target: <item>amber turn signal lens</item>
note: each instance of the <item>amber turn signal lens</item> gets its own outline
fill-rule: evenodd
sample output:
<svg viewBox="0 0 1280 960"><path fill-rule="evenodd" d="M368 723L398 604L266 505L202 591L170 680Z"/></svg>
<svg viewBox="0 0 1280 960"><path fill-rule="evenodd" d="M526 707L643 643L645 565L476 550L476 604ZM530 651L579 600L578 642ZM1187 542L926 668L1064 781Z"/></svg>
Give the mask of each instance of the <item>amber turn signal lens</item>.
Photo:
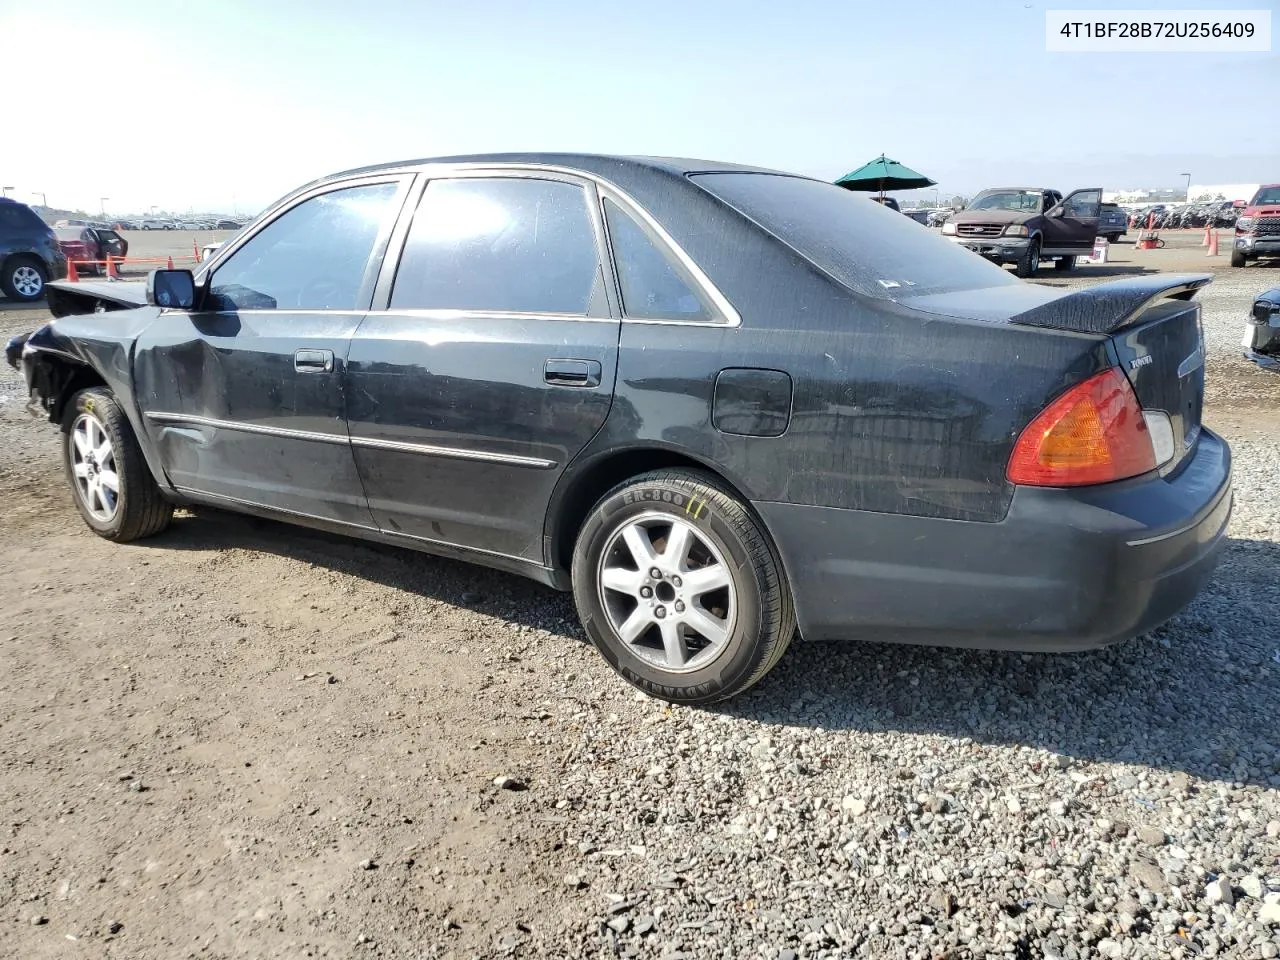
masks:
<svg viewBox="0 0 1280 960"><path fill-rule="evenodd" d="M1111 368L1084 381L1057 398L1023 430L1016 441L1006 474L1011 483L1035 486L1077 486L1113 482L1155 470L1157 464L1150 433L1132 386L1119 368Z"/></svg>

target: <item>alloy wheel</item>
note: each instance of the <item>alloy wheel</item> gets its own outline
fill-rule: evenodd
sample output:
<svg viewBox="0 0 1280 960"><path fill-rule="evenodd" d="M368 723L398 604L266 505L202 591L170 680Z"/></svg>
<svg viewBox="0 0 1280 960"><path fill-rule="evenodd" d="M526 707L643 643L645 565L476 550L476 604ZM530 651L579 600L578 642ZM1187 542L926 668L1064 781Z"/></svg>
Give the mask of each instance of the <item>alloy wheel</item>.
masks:
<svg viewBox="0 0 1280 960"><path fill-rule="evenodd" d="M718 547L696 525L666 513L648 513L628 519L613 535L601 555L597 579L600 602L616 635L640 658L663 671L686 672L703 668L725 650L733 631L737 613L737 591L731 571Z"/></svg>
<svg viewBox="0 0 1280 960"><path fill-rule="evenodd" d="M72 425L71 464L77 493L86 509L96 521L109 523L118 511L120 484L113 445L101 423L90 414L81 414Z"/></svg>
<svg viewBox="0 0 1280 960"><path fill-rule="evenodd" d="M35 298L40 294L45 283L39 271L33 266L24 264L19 266L14 270L11 279L14 288L22 297Z"/></svg>

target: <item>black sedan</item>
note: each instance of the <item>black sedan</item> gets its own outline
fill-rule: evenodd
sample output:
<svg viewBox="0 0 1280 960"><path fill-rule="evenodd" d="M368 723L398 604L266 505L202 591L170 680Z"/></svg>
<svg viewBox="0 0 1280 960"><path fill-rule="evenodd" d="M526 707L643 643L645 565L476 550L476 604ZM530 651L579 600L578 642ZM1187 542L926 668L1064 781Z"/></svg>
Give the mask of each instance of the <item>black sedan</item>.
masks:
<svg viewBox="0 0 1280 960"><path fill-rule="evenodd" d="M662 699L691 703L719 700L748 689L772 668L797 633L807 639L858 638L1041 651L1083 649L1136 636L1178 613L1211 575L1231 510L1230 450L1201 420L1204 373L1198 290L1209 276L1148 276L1067 292L1024 283L880 205L824 182L768 170L684 160L574 155L493 155L368 167L312 183L284 198L198 270L156 271L146 284L53 283L48 297L58 321L11 343L9 351L51 421L60 426L71 495L92 530L122 542L163 531L176 504L214 505L487 564L572 592L588 635L626 680Z"/></svg>

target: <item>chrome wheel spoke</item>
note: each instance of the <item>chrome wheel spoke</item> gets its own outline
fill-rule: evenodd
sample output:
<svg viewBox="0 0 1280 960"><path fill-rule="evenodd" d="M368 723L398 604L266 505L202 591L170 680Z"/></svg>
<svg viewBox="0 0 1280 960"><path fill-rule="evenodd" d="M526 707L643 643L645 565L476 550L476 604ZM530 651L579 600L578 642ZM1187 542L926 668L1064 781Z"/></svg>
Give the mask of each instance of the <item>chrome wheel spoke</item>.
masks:
<svg viewBox="0 0 1280 960"><path fill-rule="evenodd" d="M637 606L631 614L617 629L622 640L628 644L633 644L653 624L653 617L646 606Z"/></svg>
<svg viewBox="0 0 1280 960"><path fill-rule="evenodd" d="M98 481L100 486L114 494L118 495L119 489L119 482L118 475L113 471L104 470L99 476Z"/></svg>
<svg viewBox="0 0 1280 960"><path fill-rule="evenodd" d="M721 563L710 566L688 571L682 575L686 591L690 596L695 597L727 587L732 583L727 569Z"/></svg>
<svg viewBox="0 0 1280 960"><path fill-rule="evenodd" d="M74 462L72 467L74 475L79 479L85 480L89 477L89 469L87 464L82 461Z"/></svg>
<svg viewBox="0 0 1280 960"><path fill-rule="evenodd" d="M692 527L681 521L675 521L672 525L663 552L662 557L668 572L682 571L687 561L688 555L694 539Z"/></svg>
<svg viewBox="0 0 1280 960"><path fill-rule="evenodd" d="M724 643L728 637L728 632L726 624L697 607L693 606L689 608L683 618L686 625L698 633L713 646L718 646Z"/></svg>
<svg viewBox="0 0 1280 960"><path fill-rule="evenodd" d="M630 551L637 568L643 571L648 569L656 559L656 553L646 531L635 523L625 528L623 532L623 538L627 547Z"/></svg>
<svg viewBox="0 0 1280 960"><path fill-rule="evenodd" d="M634 596L638 591L644 576L643 572L630 570L620 567L606 567L601 574L601 584L606 589Z"/></svg>
<svg viewBox="0 0 1280 960"><path fill-rule="evenodd" d="M681 634L678 622L669 619L660 622L660 629L667 666L672 667L681 667L688 661L687 650Z"/></svg>
<svg viewBox="0 0 1280 960"><path fill-rule="evenodd" d="M81 458L87 458L90 454L92 448L87 433L87 427L82 425L76 428L73 434L73 442L77 452Z"/></svg>
<svg viewBox="0 0 1280 960"><path fill-rule="evenodd" d="M112 459L112 448L109 440L102 438L100 442L95 446L94 454L100 466L105 467Z"/></svg>

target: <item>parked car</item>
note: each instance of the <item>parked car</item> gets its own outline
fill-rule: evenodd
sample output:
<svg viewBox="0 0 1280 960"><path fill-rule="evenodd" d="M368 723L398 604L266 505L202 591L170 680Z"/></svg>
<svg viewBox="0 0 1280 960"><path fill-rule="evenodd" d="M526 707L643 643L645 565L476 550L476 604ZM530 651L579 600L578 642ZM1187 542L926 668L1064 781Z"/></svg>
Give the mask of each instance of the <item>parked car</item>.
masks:
<svg viewBox="0 0 1280 960"><path fill-rule="evenodd" d="M900 206L896 200L892 197L887 196L883 197L877 196L872 196L871 199L880 204L892 210L900 212Z"/></svg>
<svg viewBox="0 0 1280 960"><path fill-rule="evenodd" d="M54 231L28 206L8 198L0 198L0 291L11 301L34 301L44 295L47 281L66 277L66 258L60 248Z"/></svg>
<svg viewBox="0 0 1280 960"><path fill-rule="evenodd" d="M919 223L927 225L929 220L930 210L914 208L902 212L909 218Z"/></svg>
<svg viewBox="0 0 1280 960"><path fill-rule="evenodd" d="M106 228L89 228L87 232L91 237L96 255L96 259L105 261L108 256L121 259L127 257L129 246L127 241L116 229Z"/></svg>
<svg viewBox="0 0 1280 960"><path fill-rule="evenodd" d="M140 230L170 230L174 229L174 223L170 220L162 218L153 218L144 218L140 220L138 225Z"/></svg>
<svg viewBox="0 0 1280 960"><path fill-rule="evenodd" d="M47 419L60 426L70 494L90 529L109 540L132 541L164 530L176 503L209 504L487 564L572 592L587 635L627 681L664 700L701 704L735 695L768 673L796 633L813 640L856 637L1041 651L1089 648L1141 634L1176 614L1211 575L1231 511L1230 449L1201 422L1204 376L1198 291L1210 275L1147 275L1069 291L1025 283L901 216L826 182L756 168L644 158L525 153L372 166L311 183L282 200L198 270L156 270L146 282L51 284L52 323L11 341L7 350Z"/></svg>
<svg viewBox="0 0 1280 960"><path fill-rule="evenodd" d="M1037 271L1043 259L1053 259L1057 270L1074 270L1077 256L1090 256L1098 230L1101 211L1101 188L1078 189L1065 197L1054 189L1017 187L984 190L943 225L942 234L968 249L997 264L1013 264L1018 277L1029 277Z"/></svg>
<svg viewBox="0 0 1280 960"><path fill-rule="evenodd" d="M1240 213L1235 223L1234 243L1231 255L1231 266L1243 267L1255 259L1280 257L1280 184L1269 184L1259 188L1249 203Z"/></svg>
<svg viewBox="0 0 1280 960"><path fill-rule="evenodd" d="M58 219L53 226L56 228L83 227L89 226L89 222L82 219Z"/></svg>
<svg viewBox="0 0 1280 960"><path fill-rule="evenodd" d="M73 262L77 274L87 273L92 274L100 272L101 267L93 261L98 261L96 245L88 227L55 227L58 245L68 261Z"/></svg>
<svg viewBox="0 0 1280 960"><path fill-rule="evenodd" d="M1105 237L1109 243L1115 243L1127 233L1128 219L1126 215L1116 203L1102 203L1100 209L1100 220L1098 230L1098 235Z"/></svg>
<svg viewBox="0 0 1280 960"><path fill-rule="evenodd" d="M243 224L239 221L225 218L215 221L214 228L222 230L239 230Z"/></svg>
<svg viewBox="0 0 1280 960"><path fill-rule="evenodd" d="M1280 372L1280 285L1259 295L1252 304L1250 315L1246 321L1242 345L1246 357L1265 369Z"/></svg>

